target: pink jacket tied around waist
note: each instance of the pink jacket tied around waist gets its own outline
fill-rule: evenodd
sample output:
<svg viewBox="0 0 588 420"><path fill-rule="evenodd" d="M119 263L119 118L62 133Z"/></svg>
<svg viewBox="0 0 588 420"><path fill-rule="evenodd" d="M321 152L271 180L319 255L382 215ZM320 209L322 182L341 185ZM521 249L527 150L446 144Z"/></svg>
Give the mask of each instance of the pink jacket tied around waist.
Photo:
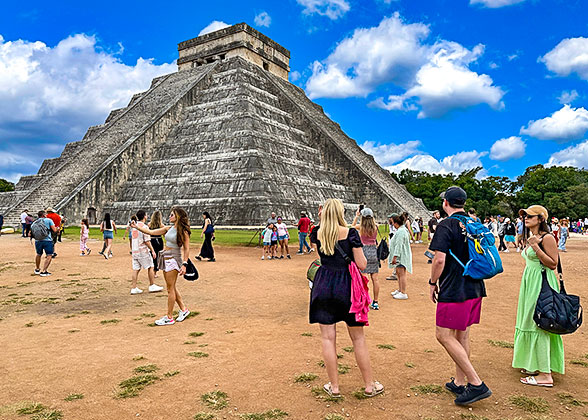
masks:
<svg viewBox="0 0 588 420"><path fill-rule="evenodd" d="M368 280L366 276L362 275L354 261L349 264L349 269L352 280L351 283L351 304L350 313L355 313L355 318L357 322L365 323L365 326L369 326L368 317L370 298L368 286Z"/></svg>

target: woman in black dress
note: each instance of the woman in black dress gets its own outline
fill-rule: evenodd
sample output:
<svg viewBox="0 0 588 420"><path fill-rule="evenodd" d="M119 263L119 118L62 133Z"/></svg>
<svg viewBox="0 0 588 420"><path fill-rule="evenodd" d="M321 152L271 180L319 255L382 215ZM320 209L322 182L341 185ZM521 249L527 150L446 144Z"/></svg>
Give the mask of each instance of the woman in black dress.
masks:
<svg viewBox="0 0 588 420"><path fill-rule="evenodd" d="M200 260L207 257L209 262L215 262L214 251L212 243L214 236L214 227L212 223L211 217L208 212L204 211L202 215L204 222L201 235L201 239L204 235L204 241L200 253L196 258Z"/></svg>
<svg viewBox="0 0 588 420"><path fill-rule="evenodd" d="M152 235L150 241L154 250L155 254L154 263L154 267L155 277L157 277L157 273L159 270L157 262L157 257L160 251L164 249L164 245L163 240L161 235ZM162 214L158 209L152 215L149 225L149 230L154 230L159 229L163 227Z"/></svg>
<svg viewBox="0 0 588 420"><path fill-rule="evenodd" d="M368 350L363 329L364 324L356 321L354 314L349 312L351 307L351 277L348 265L341 253L335 247L336 241L341 248L356 264L360 270L365 269L367 265L359 235L356 229L349 229L344 219L344 208L341 200L329 199L325 203L319 216L321 225L312 231L310 237L311 243L316 244L321 261L321 266L317 271L311 293L309 317L311 323L319 323L321 335L323 357L330 382L324 385L323 390L332 397L340 397L337 367L336 334L336 323L342 321L346 322L353 345L356 360L365 384L364 395L370 398L383 392L384 386L373 380Z"/></svg>

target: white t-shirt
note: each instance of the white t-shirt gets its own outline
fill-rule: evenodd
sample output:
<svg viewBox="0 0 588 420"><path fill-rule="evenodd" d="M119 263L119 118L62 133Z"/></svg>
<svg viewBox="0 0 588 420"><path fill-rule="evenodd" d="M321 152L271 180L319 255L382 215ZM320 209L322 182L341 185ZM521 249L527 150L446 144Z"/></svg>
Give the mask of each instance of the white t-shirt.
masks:
<svg viewBox="0 0 588 420"><path fill-rule="evenodd" d="M21 213L20 217L21 221L22 224L26 223L26 217L28 216L26 212L22 212L24 213Z"/></svg>
<svg viewBox="0 0 588 420"><path fill-rule="evenodd" d="M414 220L411 225L414 234L415 233L420 233L420 229L419 224L417 220Z"/></svg>

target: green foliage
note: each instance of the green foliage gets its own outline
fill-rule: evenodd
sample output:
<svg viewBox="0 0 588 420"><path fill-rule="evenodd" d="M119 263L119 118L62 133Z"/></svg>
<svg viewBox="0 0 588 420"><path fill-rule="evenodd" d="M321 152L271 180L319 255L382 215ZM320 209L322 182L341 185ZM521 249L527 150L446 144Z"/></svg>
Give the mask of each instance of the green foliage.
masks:
<svg viewBox="0 0 588 420"><path fill-rule="evenodd" d="M70 402L70 401L79 400L84 398L84 394L80 393L71 393L73 394L69 394L64 400Z"/></svg>
<svg viewBox="0 0 588 420"><path fill-rule="evenodd" d="M240 417L241 420L268 420L281 419L288 416L288 413L283 411L279 409L273 409L265 412L259 413L249 413L241 414Z"/></svg>
<svg viewBox="0 0 588 420"><path fill-rule="evenodd" d="M4 179L0 178L0 192L5 192L14 191L15 187L15 184Z"/></svg>
<svg viewBox="0 0 588 420"><path fill-rule="evenodd" d="M201 398L202 402L210 408L216 410L220 410L228 406L228 396L225 392L219 391L213 391L202 395Z"/></svg>
<svg viewBox="0 0 588 420"><path fill-rule="evenodd" d="M525 411L532 413L544 413L548 411L549 405L545 399L540 397L528 397L524 395L513 395L509 397L510 403Z"/></svg>
<svg viewBox="0 0 588 420"><path fill-rule="evenodd" d="M471 207L475 208L479 217L483 218L487 216L500 214L512 217L516 215L518 210L534 204L544 205L552 215L559 218L566 217L573 219L588 216L588 170L567 167L535 165L527 168L523 174L513 181L506 177L495 177L479 178L481 168L474 168L458 175L452 174L440 175L406 169L398 174L391 173L397 181L404 185L411 194L421 199L430 210L442 210L442 201L438 195L450 186L457 185L463 188L469 196L465 206L466 210Z"/></svg>
<svg viewBox="0 0 588 420"><path fill-rule="evenodd" d="M300 382L310 382L314 380L318 377L318 375L311 373L304 373L295 377L295 382L299 383Z"/></svg>
<svg viewBox="0 0 588 420"><path fill-rule="evenodd" d="M121 382L119 385L121 389L116 396L119 398L130 398L138 396L141 390L142 390L147 386L152 384L159 380L158 376L150 374L145 375L141 375L132 377Z"/></svg>

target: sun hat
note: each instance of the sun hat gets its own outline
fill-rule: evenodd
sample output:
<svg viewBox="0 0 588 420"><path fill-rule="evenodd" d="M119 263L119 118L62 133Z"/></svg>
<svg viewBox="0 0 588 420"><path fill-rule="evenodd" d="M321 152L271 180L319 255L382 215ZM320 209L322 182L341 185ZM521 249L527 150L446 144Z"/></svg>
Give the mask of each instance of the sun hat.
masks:
<svg viewBox="0 0 588 420"><path fill-rule="evenodd" d="M467 193L461 188L457 186L450 186L445 192L441 193L439 197L447 200L450 205L459 205L463 206L467 199Z"/></svg>
<svg viewBox="0 0 588 420"><path fill-rule="evenodd" d="M538 205L533 205L525 209L520 209L519 211L519 215L524 217L527 215L534 216L539 215L543 217L543 220L547 221L548 219L548 212L546 208L542 206Z"/></svg>
<svg viewBox="0 0 588 420"><path fill-rule="evenodd" d="M44 211L49 212L55 212L53 208L51 207L49 207Z"/></svg>
<svg viewBox="0 0 588 420"><path fill-rule="evenodd" d="M360 211L362 217L374 217L374 215L373 211L369 208L365 207L367 208L362 209L361 212Z"/></svg>

